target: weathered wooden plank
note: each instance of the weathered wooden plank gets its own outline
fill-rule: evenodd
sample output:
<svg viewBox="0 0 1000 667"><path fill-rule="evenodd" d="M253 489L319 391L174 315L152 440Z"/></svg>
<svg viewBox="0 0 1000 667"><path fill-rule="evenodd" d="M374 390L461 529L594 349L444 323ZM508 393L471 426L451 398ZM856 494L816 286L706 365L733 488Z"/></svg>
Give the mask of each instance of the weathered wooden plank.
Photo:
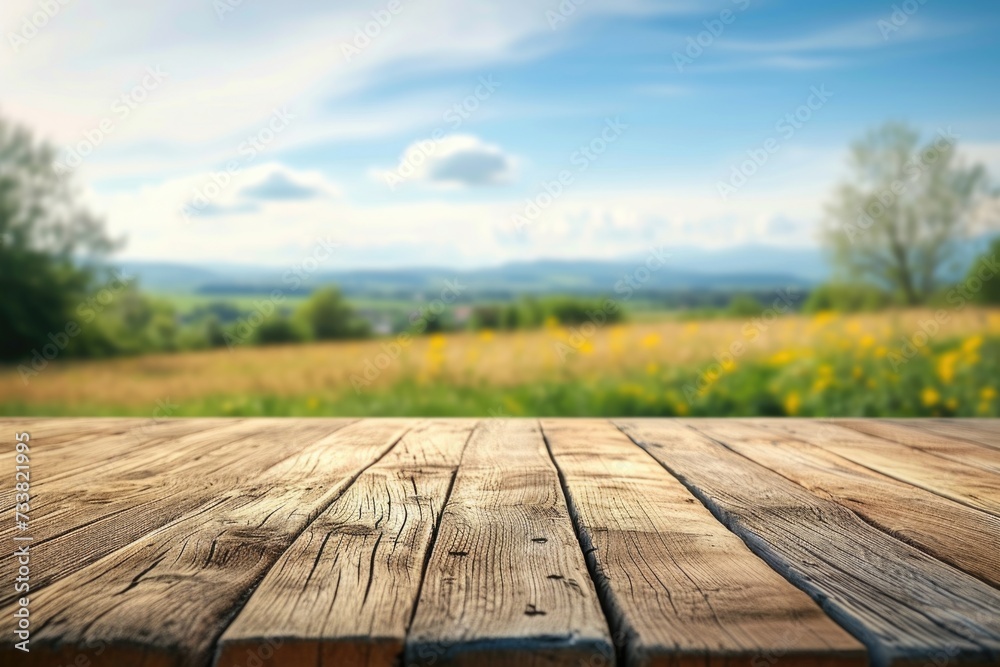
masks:
<svg viewBox="0 0 1000 667"><path fill-rule="evenodd" d="M47 485L40 497L47 501L32 506L32 561L35 573L31 587L36 591L171 522L218 496L220 486L243 483L301 448L303 443L315 441L348 424L349 420L262 420L234 423L227 427L199 432L145 449L151 459L155 454L170 453L171 466L162 465L143 471L96 473L81 479L60 480ZM18 597L15 590L0 590L0 604L6 604ZM12 567L16 556L12 553L0 553L0 567ZM17 533L12 525L0 530L0 539L8 541Z"/></svg>
<svg viewBox="0 0 1000 667"><path fill-rule="evenodd" d="M36 623L29 655L17 654L18 664L72 663L80 654L94 666L146 665L202 665L208 662L215 640L240 607L247 594L305 527L349 486L353 478L392 447L411 422L399 420L372 420L347 426L315 442L302 442L299 451L248 480L219 484L215 498L181 518L32 595L32 617ZM0 646L0 661L15 659L9 642ZM6 607L2 613L10 617L14 607Z"/></svg>
<svg viewBox="0 0 1000 667"><path fill-rule="evenodd" d="M221 418L160 419L144 418L52 418L19 425L16 431L27 431L33 440L49 453L58 453L80 459L88 447L99 441L103 444L100 451L106 460L121 451L142 446L143 441L164 436L176 437L238 422L238 419Z"/></svg>
<svg viewBox="0 0 1000 667"><path fill-rule="evenodd" d="M940 418L935 421L946 422L994 432L1000 431L1000 418Z"/></svg>
<svg viewBox="0 0 1000 667"><path fill-rule="evenodd" d="M977 467L995 474L1000 474L1000 451L981 444L941 436L924 429L915 429L880 420L850 420L838 420L838 424L862 433L898 443L919 451L964 465Z"/></svg>
<svg viewBox="0 0 1000 667"><path fill-rule="evenodd" d="M486 420L475 430L467 446L435 541L412 626L406 641L405 664L509 665L608 664L613 658L612 643L564 499L558 478L536 422L523 420Z"/></svg>
<svg viewBox="0 0 1000 667"><path fill-rule="evenodd" d="M678 423L659 420L622 423L628 434L683 482L714 514L784 576L814 597L830 615L867 645L874 665L922 665L939 658L945 648L953 665L1000 661L1000 591L876 529L839 504L815 496L798 485L732 451L691 428Z"/></svg>
<svg viewBox="0 0 1000 667"><path fill-rule="evenodd" d="M727 420L691 420L691 424L699 431L749 459L797 483L816 495L836 502L854 511L869 522L893 536L917 547L937 558L1000 588L1000 518L878 473L810 444L812 439L793 436L758 423L750 424Z"/></svg>
<svg viewBox="0 0 1000 667"><path fill-rule="evenodd" d="M0 422L0 432L5 437L10 438L12 433L25 431L40 438L44 438L53 444L62 444L67 440L73 437L112 433L139 424L140 419L120 418L67 417L61 418L26 417L22 418L3 418Z"/></svg>
<svg viewBox="0 0 1000 667"><path fill-rule="evenodd" d="M765 656L780 656L801 665L867 665L865 648L825 614L810 598L774 571L721 523L677 480L608 421L572 420L543 420L542 426L556 464L561 473L569 504L606 611L610 613L613 631L626 665L671 665L679 667L715 664L758 666Z"/></svg>
<svg viewBox="0 0 1000 667"><path fill-rule="evenodd" d="M65 447L50 446L50 441L43 436L33 436L29 443L31 447L32 491L36 498L31 509L36 518L43 518L50 509L72 501L99 477L102 482L117 480L140 480L162 472L176 471L178 465L192 465L217 443L222 444L235 437L244 438L266 424L279 423L273 420L250 422L199 420L190 424L180 421L155 425L141 435L131 426L124 428L109 428L78 441L71 436L70 445ZM138 426L139 422L127 421Z"/></svg>
<svg viewBox="0 0 1000 667"><path fill-rule="evenodd" d="M916 429L927 432L950 439L964 440L1000 449L1000 423L993 426L986 424L979 424L971 420L963 422L958 420L944 419L889 419L884 421L904 427Z"/></svg>
<svg viewBox="0 0 1000 667"><path fill-rule="evenodd" d="M156 423L145 420L126 419L117 421L72 419L68 420L55 420L55 426L45 426L29 430L31 452L32 488L35 493L60 481L78 477L77 486L84 479L91 478L95 471L107 474L130 460L139 462L140 467L149 464L147 448L193 434L235 423L230 420L175 420ZM14 490L7 485L0 489L0 507L5 511L13 508ZM12 446L3 453L13 455ZM9 439L13 443L13 431ZM47 495L50 500L57 496Z"/></svg>
<svg viewBox="0 0 1000 667"><path fill-rule="evenodd" d="M375 465L365 470L344 494L313 521L271 569L234 622L222 636L216 664L220 667L243 667L252 655L269 655L274 664L395 666L401 657L406 633L416 603L426 558L464 448L475 422L451 420L434 422L410 430L395 448Z"/></svg>
<svg viewBox="0 0 1000 667"><path fill-rule="evenodd" d="M839 420L835 423L811 420L768 420L767 426L808 440L814 444L870 469L1000 517L1000 499L997 476L979 468L969 466L894 442L840 426Z"/></svg>

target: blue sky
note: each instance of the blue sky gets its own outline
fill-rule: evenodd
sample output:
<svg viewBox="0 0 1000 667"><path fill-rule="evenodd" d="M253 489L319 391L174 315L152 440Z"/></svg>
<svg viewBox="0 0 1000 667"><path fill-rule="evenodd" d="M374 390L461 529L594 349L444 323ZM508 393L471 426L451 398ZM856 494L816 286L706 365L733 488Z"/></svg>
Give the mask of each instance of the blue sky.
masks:
<svg viewBox="0 0 1000 667"><path fill-rule="evenodd" d="M776 0L465 2L442 0L270 4L264 0L182 0L148 8L118 0L68 3L42 18L37 0L15 0L0 9L5 45L0 60L0 111L54 142L91 204L127 242L125 258L283 265L303 258L320 239L339 243L338 266L483 265L540 257L616 257L641 254L651 245L712 247L737 244L814 245L823 202L844 172L847 145L867 129L891 119L908 121L929 134L950 125L966 158L1000 171L999 5L994 2L781 2ZM772 140L777 148L736 188L733 170ZM367 26L370 40L356 38Z"/></svg>

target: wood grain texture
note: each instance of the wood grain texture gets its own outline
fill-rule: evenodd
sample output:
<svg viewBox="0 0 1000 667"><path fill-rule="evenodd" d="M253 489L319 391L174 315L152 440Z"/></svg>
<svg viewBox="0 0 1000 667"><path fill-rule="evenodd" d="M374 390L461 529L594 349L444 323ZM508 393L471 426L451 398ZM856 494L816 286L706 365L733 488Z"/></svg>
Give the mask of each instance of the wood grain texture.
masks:
<svg viewBox="0 0 1000 667"><path fill-rule="evenodd" d="M316 440L346 425L348 420L305 420L291 423L281 420L235 422L171 439L163 433L134 447L135 463L144 463L141 470L127 464L124 455L101 472L86 473L41 484L32 507L32 560L36 574L32 582L34 591L83 567L218 497L220 487L243 483L297 450L303 442ZM33 469L39 482L57 462L48 460L44 442L38 441L33 460L46 463ZM101 461L102 440L82 447L91 457ZM14 589L0 590L0 604L7 604L17 597ZM14 553L1 553L0 567L13 567ZM0 531L0 539L11 540L16 530L11 525Z"/></svg>
<svg viewBox="0 0 1000 667"><path fill-rule="evenodd" d="M994 474L1000 474L1000 451L985 445L938 435L927 430L915 429L880 420L850 420L839 420L838 424L857 431L898 443L919 451L967 466L973 466Z"/></svg>
<svg viewBox="0 0 1000 667"><path fill-rule="evenodd" d="M32 480L33 491L38 493L61 481L77 479L77 486L98 472L103 475L131 460L140 463L140 469L149 453L147 447L170 442L178 438L231 424L233 420L173 420L156 423L145 420L128 419L117 422L105 419L96 420L73 419L69 420L55 420L55 425L29 429L32 459L31 464L36 479ZM0 505L5 511L13 506L13 489L5 484L0 491ZM54 499L62 497L54 492L43 496ZM12 446L3 454L10 455L14 451Z"/></svg>
<svg viewBox="0 0 1000 667"><path fill-rule="evenodd" d="M474 421L436 421L414 428L378 463L364 471L343 495L314 520L275 564L220 641L218 667L243 667L251 656L268 654L262 665L302 665L336 667L347 665L390 667L399 662L435 531Z"/></svg>
<svg viewBox="0 0 1000 667"><path fill-rule="evenodd" d="M841 504L889 534L996 587L1000 589L1000 518L880 474L815 446L811 442L765 426L767 422L744 423L726 420L690 420L692 426L730 449L800 485L818 496Z"/></svg>
<svg viewBox="0 0 1000 667"><path fill-rule="evenodd" d="M383 455L409 427L410 422L401 420L372 420L344 427L327 436L297 443L296 453L247 479L234 478L218 485L214 497L186 515L33 594L32 609L35 626L30 654L17 653L18 664L67 664L82 655L92 665L104 667L139 664L149 667L203 665L209 661L216 639L241 606L244 598L306 526L345 490L356 475ZM0 645L0 661L13 660L10 642ZM12 606L0 612L11 618Z"/></svg>
<svg viewBox="0 0 1000 667"><path fill-rule="evenodd" d="M841 426L839 419L836 423L805 420L773 420L768 423L771 427L806 439L825 449L870 469L1000 517L1000 503L997 475L973 466L969 466L891 441Z"/></svg>
<svg viewBox="0 0 1000 667"><path fill-rule="evenodd" d="M673 421L647 421L621 422L627 433L684 483L723 522L767 562L818 601L826 611L867 646L874 665L925 665L945 651L952 664L996 663L1000 658L1000 591L889 536L861 520L856 514L836 503L815 496L798 485L728 449L695 430Z"/></svg>
<svg viewBox="0 0 1000 667"><path fill-rule="evenodd" d="M909 419L901 420L891 419L883 421L905 427L941 436L951 440L963 440L1000 449L1000 423L995 420L967 420Z"/></svg>
<svg viewBox="0 0 1000 667"><path fill-rule="evenodd" d="M556 472L536 422L524 420L486 420L476 428L466 448L449 501L445 507L406 646L405 665L455 664L460 665L603 665L613 661L612 641L570 519Z"/></svg>
<svg viewBox="0 0 1000 667"><path fill-rule="evenodd" d="M698 666L722 663L730 667L766 664L765 657L779 655L800 665L867 665L864 647L823 613L809 597L782 578L732 534L665 469L607 421L571 420L542 420L543 431L563 480L577 526L625 664L632 666Z"/></svg>

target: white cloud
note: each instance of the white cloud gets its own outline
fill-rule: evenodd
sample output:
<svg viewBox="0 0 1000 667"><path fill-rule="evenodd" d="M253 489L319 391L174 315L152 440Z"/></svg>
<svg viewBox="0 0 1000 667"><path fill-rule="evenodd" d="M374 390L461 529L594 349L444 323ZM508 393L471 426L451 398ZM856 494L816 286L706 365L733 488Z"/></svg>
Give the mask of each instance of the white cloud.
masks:
<svg viewBox="0 0 1000 667"><path fill-rule="evenodd" d="M474 136L468 135L449 135L438 140L430 139L418 140L407 147L395 168L390 170L373 170L372 176L393 188L403 182L417 182L446 188L487 186L509 183L513 178L514 160L497 146L489 144Z"/></svg>
<svg viewBox="0 0 1000 667"><path fill-rule="evenodd" d="M267 164L248 169L212 200L209 215L193 216L187 225L178 211L196 189L211 181L211 174L168 181L136 191L92 195L93 208L107 215L113 232L130 236L124 257L202 263L225 257L228 262L282 266L298 261L317 239L332 239L343 245L337 267L436 265L467 267L538 258L617 258L646 251L652 244L716 247L752 242L798 245L814 242L813 227L827 183L788 189L782 185L741 191L739 200L723 203L709 187L682 182L655 189L622 189L600 190L581 184L570 186L520 232L513 225L514 216L522 212L524 200L453 201L442 199L363 205L346 198L332 196L274 200L252 200L241 196L245 189L265 183L278 172L304 187L335 189L318 174L290 170L283 165Z"/></svg>
<svg viewBox="0 0 1000 667"><path fill-rule="evenodd" d="M786 53L863 50L885 46L887 42L878 27L879 20L888 18L888 14L883 17L874 17L817 31L810 34L786 39L770 39L757 41L743 40L720 40L719 44L720 48L733 51L781 54ZM917 16L913 16L903 25L898 34L893 35L892 42L916 41L943 37L961 33L966 26L939 22L930 23Z"/></svg>
<svg viewBox="0 0 1000 667"><path fill-rule="evenodd" d="M181 168L203 169L227 158L234 145L266 123L274 108L287 107L299 117L279 146L314 145L320 141L396 134L440 112L439 108L401 104L394 109L362 110L334 102L423 71L481 70L503 63L528 60L570 44L569 31L552 32L545 15L547 6L531 2L402 1L400 12L356 55L346 58L344 48L372 18L373 5L367 2L301 3L294 8L266 2L243 2L221 20L208 0L184 0L140 6L126 0L97 0L69 3L18 50L0 48L0 90L4 90L3 111L61 146L75 142L109 115L112 102L137 83L147 67L161 67L170 77L115 130L88 165L88 175L111 178L136 174L129 168L138 163L145 174L165 176ZM688 0L657 3L646 0L588 0L576 16L662 14L693 10ZM37 0L6 0L0 4L0 24L16 29L38 9ZM153 153L157 157L146 160L134 156Z"/></svg>

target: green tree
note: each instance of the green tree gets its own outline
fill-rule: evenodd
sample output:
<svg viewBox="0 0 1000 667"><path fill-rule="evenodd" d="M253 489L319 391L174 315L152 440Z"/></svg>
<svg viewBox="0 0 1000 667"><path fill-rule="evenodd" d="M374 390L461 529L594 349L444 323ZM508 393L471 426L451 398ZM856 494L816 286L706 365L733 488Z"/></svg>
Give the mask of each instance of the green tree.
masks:
<svg viewBox="0 0 1000 667"><path fill-rule="evenodd" d="M726 309L726 313L734 317L749 317L758 316L763 312L764 308L758 299L751 295L747 294L736 294L730 300Z"/></svg>
<svg viewBox="0 0 1000 667"><path fill-rule="evenodd" d="M103 223L80 206L71 179L54 167L55 152L48 145L36 142L28 131L0 118L0 295L0 359L17 359L29 356L33 349L52 343L54 335L61 348L67 324L74 321L76 308L86 296L96 280L95 262L116 246L106 235Z"/></svg>
<svg viewBox="0 0 1000 667"><path fill-rule="evenodd" d="M962 165L955 156L955 138L944 130L922 147L918 132L902 124L888 123L870 132L852 146L850 161L851 179L839 186L828 206L823 235L845 280L865 280L900 293L907 304L921 303L937 289L946 269L951 268L959 242L973 232L973 213L985 191L987 177L983 167Z"/></svg>
<svg viewBox="0 0 1000 667"><path fill-rule="evenodd" d="M274 315L262 323L257 329L255 333L255 343L263 345L287 343L301 341L303 337L290 318L279 315Z"/></svg>
<svg viewBox="0 0 1000 667"><path fill-rule="evenodd" d="M368 333L366 324L358 319L353 310L336 287L329 287L316 290L302 307L300 313L313 337L318 340L351 338L363 336Z"/></svg>
<svg viewBox="0 0 1000 667"><path fill-rule="evenodd" d="M987 305L1000 305L1000 276L997 268L1000 255L1000 237L996 237L990 246L970 267L964 284L968 286L982 285L973 298L975 302Z"/></svg>
<svg viewBox="0 0 1000 667"><path fill-rule="evenodd" d="M875 311L892 305L891 295L871 285L853 282L851 283L832 283L819 286L811 292L803 307L803 311L810 314L828 310L843 312Z"/></svg>

